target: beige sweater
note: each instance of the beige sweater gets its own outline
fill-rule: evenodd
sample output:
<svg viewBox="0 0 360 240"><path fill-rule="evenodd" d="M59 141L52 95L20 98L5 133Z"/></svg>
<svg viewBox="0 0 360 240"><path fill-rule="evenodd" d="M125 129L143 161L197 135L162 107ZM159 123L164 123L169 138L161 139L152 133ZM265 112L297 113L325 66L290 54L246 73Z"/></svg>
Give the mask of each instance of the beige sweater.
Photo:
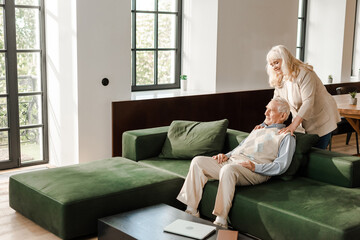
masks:
<svg viewBox="0 0 360 240"><path fill-rule="evenodd" d="M230 157L234 160L246 160L246 158L256 163L261 164L269 163L273 161L277 158L280 145L281 142L286 135L291 133L283 134L278 134L279 128L261 128L263 129L253 130L243 143L242 145L235 148Z"/></svg>
<svg viewBox="0 0 360 240"><path fill-rule="evenodd" d="M306 133L317 134L321 137L331 132L337 128L337 124L340 120L340 116L338 112L336 103L332 96L327 91L325 87L315 72L302 69L301 70L298 77L291 86L291 97L289 97L288 89L285 84L280 88L275 88L274 97L279 96L288 100L290 107L293 119L298 115L303 118L302 127L305 129Z"/></svg>

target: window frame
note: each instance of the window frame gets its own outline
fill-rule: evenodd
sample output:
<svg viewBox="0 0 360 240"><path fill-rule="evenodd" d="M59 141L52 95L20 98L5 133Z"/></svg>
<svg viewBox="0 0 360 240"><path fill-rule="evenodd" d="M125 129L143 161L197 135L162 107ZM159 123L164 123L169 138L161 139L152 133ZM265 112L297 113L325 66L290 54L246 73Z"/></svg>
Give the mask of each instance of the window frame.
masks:
<svg viewBox="0 0 360 240"><path fill-rule="evenodd" d="M131 91L161 90L166 89L173 89L180 88L181 55L181 46L182 12L182 0L177 0L177 12L158 11L158 0L154 0L155 6L154 11L136 10L136 0L132 0L131 18L132 18L131 32L132 37L131 48L131 61L132 59L131 68ZM154 14L154 48L137 48L136 43L136 13L145 13ZM136 53L144 51L150 51L154 52L154 84L148 85L136 85ZM171 14L176 16L176 26L175 33L176 31L175 42L175 48L158 48L158 18L159 14ZM175 51L175 77L174 75L175 82L168 84L158 84L158 56L160 51Z"/></svg>
<svg viewBox="0 0 360 240"><path fill-rule="evenodd" d="M297 36L296 56L299 60L304 61L305 59L305 46L306 32L307 12L308 0L299 0L298 22L298 27L300 24L301 28L299 32L299 29L298 31L300 34L300 36ZM300 13L304 13L303 14L301 17ZM298 40L300 37L300 43ZM298 53L299 50L299 55Z"/></svg>
<svg viewBox="0 0 360 240"><path fill-rule="evenodd" d="M357 36L356 31L359 26L357 26L358 14L359 14L358 9L359 8L358 4L358 0L356 0L355 7L354 25L353 43L352 50L351 67L351 72L350 76L352 77L356 77L357 76L359 80L360 78L359 73L360 75L360 69L358 70L355 69L359 69L354 67L355 62L355 58L356 44Z"/></svg>
<svg viewBox="0 0 360 240"><path fill-rule="evenodd" d="M0 162L0 169L28 166L47 163L49 162L48 137L47 99L46 65L46 52L45 29L45 6L44 0L38 0L39 6L29 5L17 5L14 0L8 0L3 3L5 13L4 16L4 32L6 67L6 74L7 90L6 94L1 94L7 97L8 123L8 134L9 160L7 160ZM39 9L39 49L17 49L16 34L16 8ZM41 77L40 81L41 87L40 91L24 93L18 92L18 76L17 55L20 53L39 53L40 61L40 71ZM21 146L20 131L26 129L38 129L42 129L42 159L37 159L27 162L22 162L21 155ZM23 96L40 96L41 100L41 123L24 126L20 126L19 105L19 97Z"/></svg>

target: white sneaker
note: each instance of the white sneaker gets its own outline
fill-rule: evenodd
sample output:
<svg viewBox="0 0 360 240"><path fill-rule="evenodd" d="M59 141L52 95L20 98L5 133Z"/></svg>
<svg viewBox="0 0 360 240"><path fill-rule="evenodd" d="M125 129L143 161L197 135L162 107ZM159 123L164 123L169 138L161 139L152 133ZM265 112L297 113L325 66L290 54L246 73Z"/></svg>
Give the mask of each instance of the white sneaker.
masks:
<svg viewBox="0 0 360 240"><path fill-rule="evenodd" d="M212 223L223 228L228 229L228 224L226 223L227 224L223 224L219 222L217 222L216 220Z"/></svg>
<svg viewBox="0 0 360 240"><path fill-rule="evenodd" d="M195 217L201 218L200 217L199 211L198 211L195 213L188 210L185 210L185 212Z"/></svg>
<svg viewBox="0 0 360 240"><path fill-rule="evenodd" d="M227 220L221 217L217 216L214 222L212 223L216 225L217 225L226 229L228 229L228 224Z"/></svg>

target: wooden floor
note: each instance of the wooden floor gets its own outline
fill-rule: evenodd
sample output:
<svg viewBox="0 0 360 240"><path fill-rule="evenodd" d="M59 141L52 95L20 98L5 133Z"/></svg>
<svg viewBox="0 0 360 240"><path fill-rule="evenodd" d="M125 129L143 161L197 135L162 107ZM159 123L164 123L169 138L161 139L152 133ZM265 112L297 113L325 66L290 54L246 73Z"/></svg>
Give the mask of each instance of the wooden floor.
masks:
<svg viewBox="0 0 360 240"><path fill-rule="evenodd" d="M333 136L332 143L332 151L343 153L351 155L355 155L357 154L356 145L355 134L353 133L350 139L350 141L348 145L345 144L346 140L346 134L339 135Z"/></svg>
<svg viewBox="0 0 360 240"><path fill-rule="evenodd" d="M25 171L30 171L50 167L47 165L43 165L37 166L17 169L12 170L0 171L0 240L16 240L20 239L25 240L59 240L59 238L21 215L9 207L8 188L8 183L10 175ZM345 145L346 135L338 135L333 137L332 148L333 151L340 152L352 155L356 154L356 145L355 138L353 135L350 141L349 145ZM86 238L93 240L97 239L97 236L92 238Z"/></svg>

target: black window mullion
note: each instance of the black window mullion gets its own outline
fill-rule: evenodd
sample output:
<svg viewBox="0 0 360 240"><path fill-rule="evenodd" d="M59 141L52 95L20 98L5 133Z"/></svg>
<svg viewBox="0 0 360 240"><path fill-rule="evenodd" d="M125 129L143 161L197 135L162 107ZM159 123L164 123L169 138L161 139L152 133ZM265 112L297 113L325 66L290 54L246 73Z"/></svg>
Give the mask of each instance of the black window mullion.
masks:
<svg viewBox="0 0 360 240"><path fill-rule="evenodd" d="M133 8L132 13L132 50L132 86L136 86L136 13L136 0L132 0L132 4Z"/></svg>
<svg viewBox="0 0 360 240"><path fill-rule="evenodd" d="M7 52L6 55L7 77L8 95L9 93L8 102L8 125L10 129L8 134L9 140L9 157L12 167L20 166L20 147L19 124L19 118L18 111L19 113L18 99L17 92L18 94L17 75L17 62L16 41L15 10L14 1L6 1L5 6L5 36L6 48Z"/></svg>
<svg viewBox="0 0 360 240"><path fill-rule="evenodd" d="M41 6L37 6L27 5L13 5L17 8L24 8L35 9L39 9L40 11Z"/></svg>
<svg viewBox="0 0 360 240"><path fill-rule="evenodd" d="M17 53L40 53L43 51L40 49L19 49L18 48Z"/></svg>
<svg viewBox="0 0 360 240"><path fill-rule="evenodd" d="M306 60L305 59L305 45L306 33L307 17L307 4L308 0L303 0L304 17L303 21L302 30L302 40L301 38L302 43L302 47L301 56L300 56L302 61Z"/></svg>
<svg viewBox="0 0 360 240"><path fill-rule="evenodd" d="M139 51L153 51L157 50L166 51L175 51L178 49L176 48L156 48L158 49L154 48L144 48L136 50Z"/></svg>
<svg viewBox="0 0 360 240"><path fill-rule="evenodd" d="M40 17L39 21L40 25L40 47L41 51L40 54L41 62L40 60L41 67L40 65L41 71L41 86L42 98L41 96L42 102L42 115L43 143L43 158L44 162L49 162L49 154L48 131L48 122L47 113L48 109L47 100L48 96L47 95L47 83L46 78L47 74L46 67L46 52L45 29L45 5L44 7L45 2L44 0L40 0Z"/></svg>
<svg viewBox="0 0 360 240"><path fill-rule="evenodd" d="M157 11L152 11L140 10L136 10L137 13L152 13L156 14L154 13L165 14L172 14L176 15L179 13L177 12L173 12ZM135 12L135 10L132 10L132 12Z"/></svg>
<svg viewBox="0 0 360 240"><path fill-rule="evenodd" d="M176 50L176 61L177 63L175 69L175 79L180 79L181 69L181 51L182 47L181 44L182 30L181 32L182 26L182 1L180 0L178 2L178 13L176 18L177 22L176 27L176 46L175 44ZM177 88L180 88L180 81L175 81L175 84Z"/></svg>
<svg viewBox="0 0 360 240"><path fill-rule="evenodd" d="M44 94L44 92L42 91L38 92L34 92L22 93L18 93L18 96L30 96L39 95L43 96Z"/></svg>
<svg viewBox="0 0 360 240"><path fill-rule="evenodd" d="M356 0L355 6L355 10L354 25L353 43L352 49L353 49L352 53L351 64L351 76L353 76L359 74L360 74L360 73L355 70L354 67L354 61L355 55L354 57L355 51L356 31L357 25L358 9L358 0Z"/></svg>
<svg viewBox="0 0 360 240"><path fill-rule="evenodd" d="M132 85L135 86L136 86L136 50L132 50Z"/></svg>
<svg viewBox="0 0 360 240"><path fill-rule="evenodd" d="M298 22L301 21L300 38L300 46L297 46L297 49L300 49L300 54L299 59L302 61L304 61L305 57L305 47L306 29L307 10L307 0L301 0L303 1L299 1L299 8L301 9L302 15L300 16L298 16Z"/></svg>
<svg viewBox="0 0 360 240"><path fill-rule="evenodd" d="M31 124L29 125L22 126L19 128L20 130L25 129L40 128L42 128L44 127L44 124Z"/></svg>
<svg viewBox="0 0 360 240"><path fill-rule="evenodd" d="M158 0L155 0L155 14L154 25L155 23L154 32L154 45L155 49L154 54L154 85L157 86L158 84Z"/></svg>

